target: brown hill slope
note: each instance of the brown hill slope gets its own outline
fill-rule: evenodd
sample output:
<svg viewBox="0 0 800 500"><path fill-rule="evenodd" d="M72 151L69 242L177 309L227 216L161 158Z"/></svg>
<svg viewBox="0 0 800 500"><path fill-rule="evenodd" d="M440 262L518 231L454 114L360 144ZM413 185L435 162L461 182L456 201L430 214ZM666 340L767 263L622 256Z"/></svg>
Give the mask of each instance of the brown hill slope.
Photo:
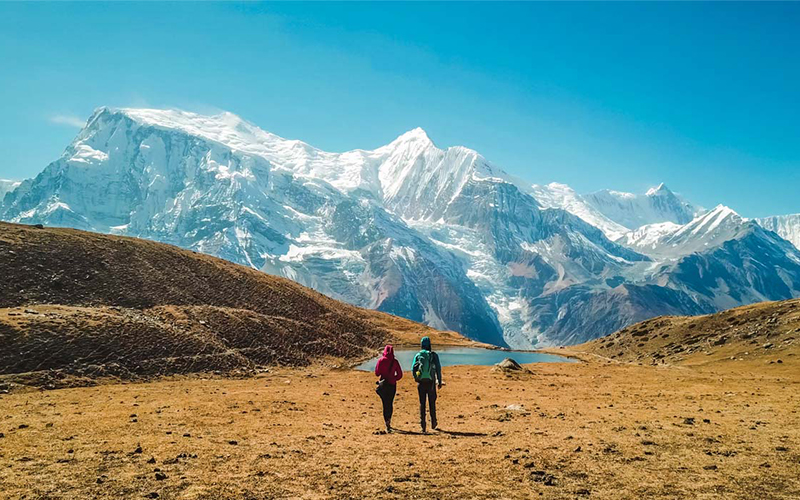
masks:
<svg viewBox="0 0 800 500"><path fill-rule="evenodd" d="M422 333L434 335L440 342L464 340L452 333L438 332L408 320L340 303L286 279L275 277L216 258L150 241L69 230L0 223L0 374L57 370L56 378L62 374L90 376L107 375L126 377L219 370L229 371L271 364L306 365L316 358L329 357L350 359L366 355L388 340L413 340Z"/></svg>
<svg viewBox="0 0 800 500"><path fill-rule="evenodd" d="M687 365L701 365L718 361L752 361L768 363L797 363L797 358L800 353L800 298L786 301L760 303L736 308L710 315L687 317L664 316L638 323L607 336L584 344L568 347L569 351L593 354L620 361L648 364L677 363Z"/></svg>

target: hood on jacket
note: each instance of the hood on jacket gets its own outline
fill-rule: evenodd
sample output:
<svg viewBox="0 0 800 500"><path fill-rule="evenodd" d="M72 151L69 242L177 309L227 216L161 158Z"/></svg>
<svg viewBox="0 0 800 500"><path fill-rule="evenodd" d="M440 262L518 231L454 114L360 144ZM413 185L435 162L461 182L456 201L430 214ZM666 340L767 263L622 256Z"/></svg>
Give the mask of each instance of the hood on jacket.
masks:
<svg viewBox="0 0 800 500"><path fill-rule="evenodd" d="M426 336L421 339L421 347L422 349L430 351L431 349L431 342L429 337L427 336Z"/></svg>
<svg viewBox="0 0 800 500"><path fill-rule="evenodd" d="M394 358L394 353L393 346L391 345L386 345L383 352L383 357L393 361Z"/></svg>

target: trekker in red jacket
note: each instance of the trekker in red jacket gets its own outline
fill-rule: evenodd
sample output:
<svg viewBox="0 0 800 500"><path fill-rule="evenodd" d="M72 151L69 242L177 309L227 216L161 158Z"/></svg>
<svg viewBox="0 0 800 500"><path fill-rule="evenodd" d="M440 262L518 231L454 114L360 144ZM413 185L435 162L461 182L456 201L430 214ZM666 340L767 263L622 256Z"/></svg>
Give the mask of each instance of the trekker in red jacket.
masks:
<svg viewBox="0 0 800 500"><path fill-rule="evenodd" d="M383 352L376 365L375 371L375 375L379 377L376 390L382 401L383 409L383 415L387 433L392 432L391 424L391 420L393 412L393 403L396 393L396 384L403 376L403 372L399 362L395 357L392 345L386 345Z"/></svg>

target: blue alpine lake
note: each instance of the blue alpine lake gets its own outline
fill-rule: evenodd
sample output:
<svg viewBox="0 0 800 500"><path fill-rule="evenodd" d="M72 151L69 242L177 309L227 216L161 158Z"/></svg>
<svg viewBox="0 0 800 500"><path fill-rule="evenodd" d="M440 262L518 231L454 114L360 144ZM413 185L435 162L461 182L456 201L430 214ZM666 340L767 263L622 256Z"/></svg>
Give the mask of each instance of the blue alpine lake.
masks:
<svg viewBox="0 0 800 500"><path fill-rule="evenodd" d="M450 347L433 350L438 353L442 367L460 365L493 365L507 358L511 358L521 364L548 362L563 362L570 363L578 361L574 359L555 355L525 351L511 351L464 347ZM415 349L399 349L395 351L395 356L404 370L410 370L414 356L419 350ZM380 355L364 362L356 367L356 369L366 371L374 371L376 365Z"/></svg>

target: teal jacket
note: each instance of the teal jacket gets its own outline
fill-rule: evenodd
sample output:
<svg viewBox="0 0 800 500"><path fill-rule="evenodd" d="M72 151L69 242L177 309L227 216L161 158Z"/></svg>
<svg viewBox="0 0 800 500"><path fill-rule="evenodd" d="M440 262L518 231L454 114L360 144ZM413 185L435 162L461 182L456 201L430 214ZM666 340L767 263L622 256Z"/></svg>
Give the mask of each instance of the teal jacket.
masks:
<svg viewBox="0 0 800 500"><path fill-rule="evenodd" d="M432 351L430 338L426 336L421 339L421 350L431 352L431 364L432 362L431 370L434 377L434 383L441 385L442 383L442 377L441 364L439 360L438 354ZM414 366L416 366L418 358L420 353L417 353L412 363L412 371Z"/></svg>

